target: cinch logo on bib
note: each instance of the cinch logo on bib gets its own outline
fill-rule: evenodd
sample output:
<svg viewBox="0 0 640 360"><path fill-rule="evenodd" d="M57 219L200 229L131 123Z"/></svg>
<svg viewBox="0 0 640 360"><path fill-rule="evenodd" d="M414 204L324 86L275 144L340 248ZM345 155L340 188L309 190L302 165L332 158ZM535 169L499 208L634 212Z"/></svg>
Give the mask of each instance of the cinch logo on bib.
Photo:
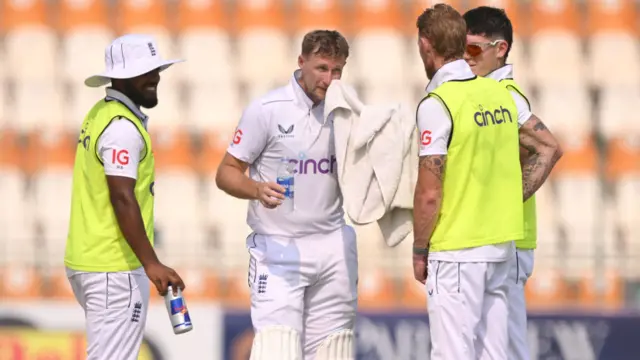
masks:
<svg viewBox="0 0 640 360"><path fill-rule="evenodd" d="M501 106L500 105L500 109L484 109L482 105L479 106L479 111L474 114L474 121L478 126L483 127L489 125L498 125L506 122L508 120L511 124L513 121L512 116L508 109L506 109Z"/></svg>

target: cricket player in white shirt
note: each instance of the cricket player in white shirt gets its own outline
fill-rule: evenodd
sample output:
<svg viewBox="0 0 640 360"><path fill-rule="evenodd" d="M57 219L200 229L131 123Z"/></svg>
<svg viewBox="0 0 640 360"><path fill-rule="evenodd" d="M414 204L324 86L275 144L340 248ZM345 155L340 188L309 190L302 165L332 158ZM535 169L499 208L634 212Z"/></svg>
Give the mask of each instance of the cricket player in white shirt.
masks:
<svg viewBox="0 0 640 360"><path fill-rule="evenodd" d="M232 196L250 201L247 220L253 231L246 240L250 255L248 282L251 288L251 315L255 333L251 360L346 360L354 358L353 332L357 302L357 249L354 229L345 224L342 197L338 184L332 118L325 122L323 101L332 79L340 79L349 54L349 46L344 37L336 31L318 30L305 34L298 62L299 68L286 86L278 88L255 100L245 109L232 142L218 169L216 181L219 188ZM289 213L278 206L282 204L284 188L275 183L279 164L284 157L295 164L295 210Z"/></svg>
<svg viewBox="0 0 640 360"><path fill-rule="evenodd" d="M528 175L524 180L525 191L543 183L562 153L558 142L538 117L532 114L528 100L514 81L513 66L505 63L513 42L513 30L511 22L503 9L481 6L468 11L463 16L467 25L467 49L465 59L475 74L497 80L510 91L518 111L518 121L520 136L520 148L523 173ZM510 287L508 295L509 317L509 345L508 360L526 360L530 358L527 337L527 317L524 287L533 270L537 231L535 197L533 196L525 202L524 212L525 230L525 238L516 242L516 254L512 258L508 283Z"/></svg>

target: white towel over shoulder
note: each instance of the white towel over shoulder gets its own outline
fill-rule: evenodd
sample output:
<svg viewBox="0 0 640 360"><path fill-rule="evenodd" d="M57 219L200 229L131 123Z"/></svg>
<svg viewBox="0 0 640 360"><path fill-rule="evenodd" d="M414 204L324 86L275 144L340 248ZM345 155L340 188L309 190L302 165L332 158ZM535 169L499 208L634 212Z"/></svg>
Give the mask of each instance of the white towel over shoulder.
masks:
<svg viewBox="0 0 640 360"><path fill-rule="evenodd" d="M359 99L354 89L335 79L328 89L325 101L325 118L333 114L334 120L334 136L339 182L343 196L346 213L354 224L362 225L377 222L388 246L396 246L412 232L413 222L413 195L417 179L418 163L417 131L414 119L408 116L400 104L378 105L365 105Z"/></svg>

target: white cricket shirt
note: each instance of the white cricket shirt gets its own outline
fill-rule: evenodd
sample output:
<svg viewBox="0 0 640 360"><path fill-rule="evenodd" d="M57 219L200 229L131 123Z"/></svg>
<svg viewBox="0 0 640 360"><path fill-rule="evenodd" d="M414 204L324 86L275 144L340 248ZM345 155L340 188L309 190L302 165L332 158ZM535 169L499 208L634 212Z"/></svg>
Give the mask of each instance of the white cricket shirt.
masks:
<svg viewBox="0 0 640 360"><path fill-rule="evenodd" d="M434 98L428 98L420 103L417 112L417 123L421 138L419 156L433 155L446 155L452 127L452 121L447 110L440 101ZM513 242L503 243L504 244L491 245L468 249L450 251L430 252L429 259L434 260L453 262L494 262L505 261L515 254L515 246ZM427 94L446 82L454 80L468 80L475 77L471 69L464 60L458 60L446 64L438 70L429 83L426 89Z"/></svg>
<svg viewBox="0 0 640 360"><path fill-rule="evenodd" d="M138 167L141 157L145 154L146 146L143 138L138 129L131 121L135 121L140 120L146 129L148 118L127 96L116 90L108 87L106 90L107 95L105 100L112 101L117 101L123 104L139 118L137 119L115 119L107 126L98 139L97 146L99 154L103 162L105 174L109 176L122 176L137 179Z"/></svg>
<svg viewBox="0 0 640 360"><path fill-rule="evenodd" d="M257 200L250 201L247 218L247 223L255 233L287 237L298 237L311 234L332 232L345 224L341 193L339 188L333 134L333 117L324 122L323 103L313 106L313 102L304 92L296 80L300 75L299 69L293 75L288 85L276 89L254 101L245 109L227 152L239 160L250 164L250 176L253 180L261 182L276 182L277 173L281 158L287 157L296 163L294 199L295 209L292 213L285 213L279 209L267 209Z"/></svg>

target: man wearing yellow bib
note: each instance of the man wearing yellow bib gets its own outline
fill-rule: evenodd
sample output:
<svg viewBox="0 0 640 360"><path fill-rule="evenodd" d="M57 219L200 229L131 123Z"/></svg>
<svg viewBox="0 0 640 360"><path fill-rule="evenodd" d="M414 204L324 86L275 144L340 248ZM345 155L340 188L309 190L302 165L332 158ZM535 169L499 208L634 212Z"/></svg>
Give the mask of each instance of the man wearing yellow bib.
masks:
<svg viewBox="0 0 640 360"><path fill-rule="evenodd" d="M419 50L429 80L426 98L417 106L417 123L420 133L420 163L414 201L414 232L413 265L415 278L426 285L432 347L431 360L446 360L507 359L508 336L507 281L510 259L515 253L514 240L523 238L523 190L518 148L517 110L509 91L493 80L476 76L463 58L466 46L466 26L463 18L456 10L446 4L438 4L425 10L417 21Z"/></svg>
<svg viewBox="0 0 640 360"><path fill-rule="evenodd" d="M134 360L138 358L145 325L150 291L149 280L154 283L160 294L166 294L168 282L177 287L184 288L183 282L176 272L159 261L153 248L154 232L154 155L147 127L147 117L140 108L153 108L158 104L157 87L160 80L159 72L180 60L162 60L154 38L142 35L125 35L113 41L105 50L106 71L85 80L85 86L96 87L112 84L106 90L106 97L96 103L86 116L79 134L74 167L70 222L64 262L69 280L76 298L85 312L87 341L87 360Z"/></svg>
<svg viewBox="0 0 640 360"><path fill-rule="evenodd" d="M505 63L513 41L513 30L512 25L504 10L491 7L483 6L471 10L464 14L468 32L465 59L475 74L496 80L510 91L516 105L520 139L520 148L522 168L524 176L524 238L515 242L517 249L510 266L508 303L509 301L509 360L526 360L530 358L527 340L527 317L524 287L533 270L534 259L537 237L536 206L534 193L543 183L561 155L560 145L539 118L532 114L529 102L524 93L513 80L513 66Z"/></svg>

